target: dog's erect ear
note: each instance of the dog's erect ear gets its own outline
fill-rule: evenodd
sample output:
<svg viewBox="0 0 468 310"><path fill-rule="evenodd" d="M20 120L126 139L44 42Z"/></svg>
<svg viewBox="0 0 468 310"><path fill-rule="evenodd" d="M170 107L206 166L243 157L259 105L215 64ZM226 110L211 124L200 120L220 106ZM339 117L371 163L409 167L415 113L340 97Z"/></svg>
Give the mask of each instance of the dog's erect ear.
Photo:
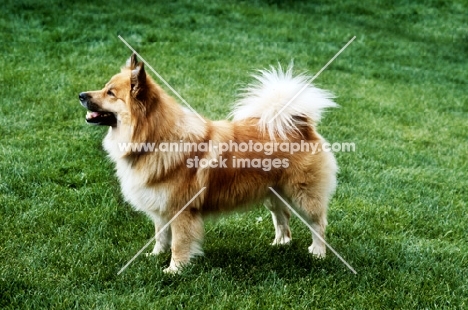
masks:
<svg viewBox="0 0 468 310"><path fill-rule="evenodd" d="M126 63L126 67L127 67L132 70L136 68L138 64L137 56L134 52L129 59L128 59Z"/></svg>
<svg viewBox="0 0 468 310"><path fill-rule="evenodd" d="M131 74L131 92L134 97L137 97L138 94L142 92L142 91L145 87L146 83L146 73L144 69L144 65L143 63L139 63L136 67L132 69Z"/></svg>

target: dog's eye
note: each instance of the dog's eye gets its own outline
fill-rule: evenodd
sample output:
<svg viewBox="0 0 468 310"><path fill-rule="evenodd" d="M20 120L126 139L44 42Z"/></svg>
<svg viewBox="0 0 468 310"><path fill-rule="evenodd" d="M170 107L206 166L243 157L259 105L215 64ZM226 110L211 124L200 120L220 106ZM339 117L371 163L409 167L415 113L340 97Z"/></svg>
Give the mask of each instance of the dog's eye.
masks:
<svg viewBox="0 0 468 310"><path fill-rule="evenodd" d="M107 93L107 95L115 97L115 94L110 90L108 90Z"/></svg>

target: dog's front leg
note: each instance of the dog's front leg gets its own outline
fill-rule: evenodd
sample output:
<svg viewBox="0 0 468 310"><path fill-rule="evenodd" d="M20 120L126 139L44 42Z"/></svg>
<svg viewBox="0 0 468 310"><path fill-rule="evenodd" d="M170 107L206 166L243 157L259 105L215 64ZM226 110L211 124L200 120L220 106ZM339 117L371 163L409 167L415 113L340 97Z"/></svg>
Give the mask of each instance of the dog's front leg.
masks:
<svg viewBox="0 0 468 310"><path fill-rule="evenodd" d="M176 273L180 272L181 268L189 263L191 258L198 255L203 255L203 253L201 245L203 237L203 222L202 217L199 211L193 209L184 211L180 214L171 222L172 242L171 250L172 254L170 266L163 271L167 273Z"/></svg>
<svg viewBox="0 0 468 310"><path fill-rule="evenodd" d="M155 226L155 235L156 243L152 252L146 255L158 255L167 251L170 249L172 236L171 229L169 225L165 226L168 222L167 220L159 215L159 213L151 212L149 214L153 221Z"/></svg>

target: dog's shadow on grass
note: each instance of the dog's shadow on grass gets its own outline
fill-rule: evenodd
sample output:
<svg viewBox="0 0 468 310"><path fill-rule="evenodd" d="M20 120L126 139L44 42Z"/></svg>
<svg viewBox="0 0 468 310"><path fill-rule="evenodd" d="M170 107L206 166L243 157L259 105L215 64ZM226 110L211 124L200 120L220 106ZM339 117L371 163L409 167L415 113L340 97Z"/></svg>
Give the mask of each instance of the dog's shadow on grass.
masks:
<svg viewBox="0 0 468 310"><path fill-rule="evenodd" d="M310 273L324 268L326 264L326 260L318 259L309 254L307 248L303 242L293 240L290 245L276 246L272 246L268 244L258 245L254 248L238 246L232 247L225 246L214 248L209 248L206 253L202 263L205 268L220 268L224 274L240 279L245 278L255 278L255 274L275 273L278 277L285 278L296 278L310 275Z"/></svg>
<svg viewBox="0 0 468 310"><path fill-rule="evenodd" d="M264 282L267 277L274 277L282 279L285 282L296 282L298 279L313 276L318 278L322 274L327 274L336 272L338 263L329 257L322 259L315 258L309 253L305 242L297 241L293 240L290 245L280 246L272 246L268 244L260 245L254 248L244 248L240 242L239 245L228 244L205 247L205 256L194 259L192 264L186 267L181 274L176 276L170 275L162 282L168 281L172 282L180 277L184 278L193 276L197 277L203 274L214 279L218 278L220 279L247 282L251 284L259 284ZM169 263L170 255L158 258L158 264L162 267Z"/></svg>

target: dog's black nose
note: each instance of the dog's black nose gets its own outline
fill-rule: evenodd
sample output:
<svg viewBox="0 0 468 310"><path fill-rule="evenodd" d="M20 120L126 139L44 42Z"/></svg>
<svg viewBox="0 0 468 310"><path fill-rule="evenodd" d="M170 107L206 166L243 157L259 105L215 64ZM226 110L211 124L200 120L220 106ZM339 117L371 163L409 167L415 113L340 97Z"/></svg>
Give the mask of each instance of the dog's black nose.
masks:
<svg viewBox="0 0 468 310"><path fill-rule="evenodd" d="M82 103L83 102L87 101L90 97L87 93L83 92L79 94L79 99Z"/></svg>

